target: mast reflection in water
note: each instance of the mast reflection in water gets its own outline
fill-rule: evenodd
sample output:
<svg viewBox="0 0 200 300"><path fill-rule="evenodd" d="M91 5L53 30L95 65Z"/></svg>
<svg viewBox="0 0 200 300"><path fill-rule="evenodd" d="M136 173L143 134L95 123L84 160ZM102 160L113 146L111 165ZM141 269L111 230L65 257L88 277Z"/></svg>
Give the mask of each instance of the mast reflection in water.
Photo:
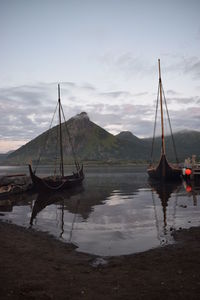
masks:
<svg viewBox="0 0 200 300"><path fill-rule="evenodd" d="M169 243L173 241L172 237L172 233L175 228L175 224L176 212L178 197L178 191L180 190L181 186L181 182L173 182L175 183L169 182L166 183L162 182L158 183L149 181L149 183L152 189L152 197L155 215L155 219L157 232L158 241L159 240L161 245L164 245ZM173 210L175 210L171 213L172 221L171 225L167 223L167 212L168 202L173 192L174 194L175 192L175 202L174 200ZM157 209L155 201L155 191L161 201L163 216L163 224L158 224L160 223L158 218Z"/></svg>
<svg viewBox="0 0 200 300"><path fill-rule="evenodd" d="M0 209L1 219L10 221L19 225L28 227L31 225L34 229L48 232L56 237L61 239L66 242L70 242L77 246L77 251L90 253L105 256L129 254L147 250L151 248L173 242L173 238L171 234L174 229L185 228L192 226L199 226L199 214L200 210L199 203L199 194L195 194L195 203L191 191L187 192L183 185L177 186L172 185L156 186L149 183L145 167L91 167L86 169L86 176L83 188L77 190L72 194L64 191L56 195L39 194L25 195L22 197L16 196L0 203Z"/></svg>

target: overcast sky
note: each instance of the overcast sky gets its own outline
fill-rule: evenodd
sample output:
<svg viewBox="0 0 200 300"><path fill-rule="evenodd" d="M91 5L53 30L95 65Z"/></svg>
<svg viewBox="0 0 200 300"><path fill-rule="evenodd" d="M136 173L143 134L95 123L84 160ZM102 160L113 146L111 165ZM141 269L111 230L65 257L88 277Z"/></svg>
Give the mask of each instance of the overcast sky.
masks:
<svg viewBox="0 0 200 300"><path fill-rule="evenodd" d="M0 0L0 69L0 153L15 149L49 128L50 121L57 101L57 83L61 83L61 95L66 119L71 117L83 111L87 112L91 120L115 135L124 130L128 130L138 137L147 137L152 136L158 83L158 70L157 61L160 57L163 84L170 114L173 131L189 129L200 130L200 0L41 0Z"/></svg>

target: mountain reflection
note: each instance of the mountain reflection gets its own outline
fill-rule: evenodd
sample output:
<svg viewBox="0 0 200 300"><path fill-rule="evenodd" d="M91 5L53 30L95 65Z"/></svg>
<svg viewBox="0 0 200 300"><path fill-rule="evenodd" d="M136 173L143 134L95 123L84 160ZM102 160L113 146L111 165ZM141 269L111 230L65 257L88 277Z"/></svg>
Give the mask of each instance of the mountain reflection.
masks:
<svg viewBox="0 0 200 300"><path fill-rule="evenodd" d="M172 225L168 231L167 225L168 227L167 220L167 212L168 202L174 192L177 196L178 195L178 191L181 186L181 182L173 182L168 183L164 182L157 183L150 181L149 180L149 184L151 188L153 193L152 194L153 204L154 208L156 225L157 231L157 236L160 241L160 244L166 244L169 242L171 234L169 234L170 231L171 233L174 229ZM157 211L156 208L155 200L154 195L155 191L161 201L163 218L163 225L161 231L160 229ZM177 199L176 198L174 205L173 220L174 218L175 220L176 207L177 203Z"/></svg>

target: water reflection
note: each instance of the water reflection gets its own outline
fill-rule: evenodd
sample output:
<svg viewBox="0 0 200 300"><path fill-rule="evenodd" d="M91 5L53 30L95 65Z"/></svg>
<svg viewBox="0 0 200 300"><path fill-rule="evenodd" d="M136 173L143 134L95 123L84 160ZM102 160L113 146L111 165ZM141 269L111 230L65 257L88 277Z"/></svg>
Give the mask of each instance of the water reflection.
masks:
<svg viewBox="0 0 200 300"><path fill-rule="evenodd" d="M80 186L81 187L76 187L76 189L63 191L55 193L40 193L38 194L33 207L32 210L32 212L30 220L30 225L33 225L33 222L39 212L43 210L44 208L48 206L56 203L59 202L62 204L62 211L64 211L65 203L66 201L66 207L70 198L76 195L77 195L81 194L84 190L84 188ZM77 201L73 202L74 203Z"/></svg>
<svg viewBox="0 0 200 300"><path fill-rule="evenodd" d="M172 231L181 227L186 228L192 226L196 226L200 225L199 216L200 209L198 201L199 194L196 187L185 188L176 184L160 185L149 183L145 168L133 167L116 167L110 168L102 167L86 169L86 176L83 188L69 193L68 191L53 195L35 194L31 194L17 195L13 198L0 203L1 218L26 227L32 226L35 230L47 231L63 241L70 242L77 246L77 251L85 252L104 256L128 254L147 250L151 248L173 242Z"/></svg>
<svg viewBox="0 0 200 300"><path fill-rule="evenodd" d="M196 206L197 206L198 197L200 194L200 182L194 181L183 181L183 185L184 185L186 191L191 198L192 196L193 201L193 205Z"/></svg>
<svg viewBox="0 0 200 300"><path fill-rule="evenodd" d="M13 207L18 206L25 206L29 205L32 206L32 204L35 198L36 194L29 191L30 192L25 192L21 194L12 195L8 195L5 199L1 199L0 202L0 211L3 212L11 212L13 211Z"/></svg>
<svg viewBox="0 0 200 300"><path fill-rule="evenodd" d="M172 182L168 183L160 182L162 183L157 183L150 181L149 180L149 184L152 189L152 197L155 215L155 219L157 231L157 236L159 240L161 245L169 244L168 243L172 241L171 236L171 234L174 229L174 225L172 223L170 228L167 227L167 212L168 202L171 197L172 193L175 194L174 211L172 214L173 216L173 223L175 222L177 203L178 192L179 192L182 185L182 183L180 182ZM161 229L160 229L158 217L156 207L154 193L155 191L161 201L163 217L163 225Z"/></svg>

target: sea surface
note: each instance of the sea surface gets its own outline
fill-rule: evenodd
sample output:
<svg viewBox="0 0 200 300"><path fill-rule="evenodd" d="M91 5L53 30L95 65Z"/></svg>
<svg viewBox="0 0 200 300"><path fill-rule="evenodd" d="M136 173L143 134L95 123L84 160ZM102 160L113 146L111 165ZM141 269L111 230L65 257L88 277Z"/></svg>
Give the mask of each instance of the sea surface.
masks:
<svg viewBox="0 0 200 300"><path fill-rule="evenodd" d="M132 166L126 167L109 166L85 167L85 179L83 185L72 192L63 192L49 196L35 193L26 193L10 197L0 201L0 219L9 222L22 226L49 233L63 241L77 245L77 251L94 254L101 256L115 256L136 253L160 246L164 246L174 242L172 233L176 229L200 226L200 187L186 184L185 182L178 184L156 185L149 182L145 167ZM22 173L28 173L27 167L0 166L0 175ZM42 168L38 172L41 176L50 175L51 167Z"/></svg>

